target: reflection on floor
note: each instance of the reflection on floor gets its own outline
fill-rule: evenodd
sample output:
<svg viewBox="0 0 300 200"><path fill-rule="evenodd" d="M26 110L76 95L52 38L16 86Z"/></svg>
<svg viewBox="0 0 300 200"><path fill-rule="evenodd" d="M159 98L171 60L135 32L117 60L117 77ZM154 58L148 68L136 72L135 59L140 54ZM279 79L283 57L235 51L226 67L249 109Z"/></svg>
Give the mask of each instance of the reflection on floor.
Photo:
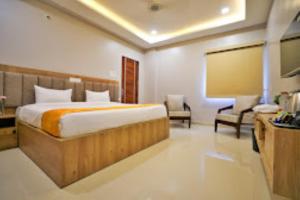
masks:
<svg viewBox="0 0 300 200"><path fill-rule="evenodd" d="M235 138L234 129L228 128L221 128L218 134L213 133L213 127L207 126L193 125L191 130L176 124L172 126L170 139L164 141L96 173L63 189L59 189L37 166L18 149L13 149L0 152L0 195L2 200L43 199L70 199L74 200L87 199L124 200L128 199L133 200L197 200L201 199L206 200L269 200L270 196L259 155L252 151L250 133L242 133L239 140Z"/></svg>

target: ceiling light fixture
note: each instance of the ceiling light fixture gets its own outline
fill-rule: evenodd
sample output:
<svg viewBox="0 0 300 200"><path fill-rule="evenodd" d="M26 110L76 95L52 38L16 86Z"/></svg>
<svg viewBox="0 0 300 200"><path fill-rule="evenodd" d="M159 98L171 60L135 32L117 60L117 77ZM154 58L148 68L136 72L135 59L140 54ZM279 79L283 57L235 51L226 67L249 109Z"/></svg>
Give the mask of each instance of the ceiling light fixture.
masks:
<svg viewBox="0 0 300 200"><path fill-rule="evenodd" d="M229 13L230 9L230 8L226 6L225 8L224 6L221 10L221 14L225 15L225 14Z"/></svg>
<svg viewBox="0 0 300 200"><path fill-rule="evenodd" d="M152 30L151 33L152 35L156 35L157 34L157 30Z"/></svg>

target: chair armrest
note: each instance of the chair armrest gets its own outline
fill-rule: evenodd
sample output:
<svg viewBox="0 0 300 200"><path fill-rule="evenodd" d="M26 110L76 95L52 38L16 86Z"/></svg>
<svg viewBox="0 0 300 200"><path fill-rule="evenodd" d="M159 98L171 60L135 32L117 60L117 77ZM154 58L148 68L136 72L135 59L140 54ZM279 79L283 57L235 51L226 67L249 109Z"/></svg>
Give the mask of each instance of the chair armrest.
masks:
<svg viewBox="0 0 300 200"><path fill-rule="evenodd" d="M191 112L191 110L190 106L186 103L184 103L184 110L187 110Z"/></svg>
<svg viewBox="0 0 300 200"><path fill-rule="evenodd" d="M241 114L240 112L238 123L241 124L245 113L253 112L253 107L249 108L241 111Z"/></svg>
<svg viewBox="0 0 300 200"><path fill-rule="evenodd" d="M228 110L233 108L233 105L232 105L218 109L218 113L220 113L225 110Z"/></svg>
<svg viewBox="0 0 300 200"><path fill-rule="evenodd" d="M168 105L167 101L164 101L164 104L166 108L167 114L169 117L169 112Z"/></svg>

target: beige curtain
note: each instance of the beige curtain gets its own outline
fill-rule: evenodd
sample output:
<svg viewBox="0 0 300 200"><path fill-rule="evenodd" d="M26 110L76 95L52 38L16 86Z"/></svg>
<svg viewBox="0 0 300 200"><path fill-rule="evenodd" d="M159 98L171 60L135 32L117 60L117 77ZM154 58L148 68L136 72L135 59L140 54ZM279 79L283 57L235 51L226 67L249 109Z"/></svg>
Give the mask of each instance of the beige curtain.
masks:
<svg viewBox="0 0 300 200"><path fill-rule="evenodd" d="M207 53L207 74L206 97L233 97L243 95L262 95L263 87L263 45L256 45L251 47L239 48L229 50L225 50L217 52Z"/></svg>

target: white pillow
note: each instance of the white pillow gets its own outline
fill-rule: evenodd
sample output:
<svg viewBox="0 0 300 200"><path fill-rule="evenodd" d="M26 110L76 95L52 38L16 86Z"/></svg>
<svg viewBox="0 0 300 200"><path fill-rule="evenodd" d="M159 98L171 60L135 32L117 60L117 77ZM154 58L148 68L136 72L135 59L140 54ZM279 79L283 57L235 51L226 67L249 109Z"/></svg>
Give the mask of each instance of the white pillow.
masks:
<svg viewBox="0 0 300 200"><path fill-rule="evenodd" d="M35 95L36 103L46 103L63 102L71 102L72 93L72 89L63 90L49 89L45 88L35 85L34 87L35 91Z"/></svg>
<svg viewBox="0 0 300 200"><path fill-rule="evenodd" d="M86 102L110 102L109 90L108 92L108 90L103 92L97 92L86 90Z"/></svg>
<svg viewBox="0 0 300 200"><path fill-rule="evenodd" d="M167 95L167 99L168 107L169 111L183 111L184 109L183 105L184 103L184 96L182 95Z"/></svg>

